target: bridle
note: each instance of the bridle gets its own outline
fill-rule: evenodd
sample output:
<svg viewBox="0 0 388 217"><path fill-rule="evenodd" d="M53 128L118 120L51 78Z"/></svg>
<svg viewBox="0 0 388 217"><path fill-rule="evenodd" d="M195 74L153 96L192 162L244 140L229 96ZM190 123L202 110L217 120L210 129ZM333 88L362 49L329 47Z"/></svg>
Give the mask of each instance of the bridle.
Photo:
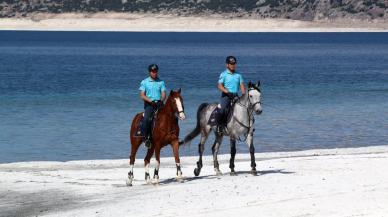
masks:
<svg viewBox="0 0 388 217"><path fill-rule="evenodd" d="M180 99L179 99L181 103L182 108L181 112L179 109L177 105L176 103L176 106L177 113L179 116L180 113L184 113L184 108L183 101Z"/></svg>
<svg viewBox="0 0 388 217"><path fill-rule="evenodd" d="M184 113L184 109L183 107L182 111L179 111L178 109L178 116L180 113Z"/></svg>
<svg viewBox="0 0 388 217"><path fill-rule="evenodd" d="M251 113L253 113L253 109L256 105L256 104L260 104L261 106L261 100L258 101L254 103L252 103L250 98L249 95L249 91L256 90L259 92L261 91L257 88L251 88L249 89L248 90L247 96L248 98L248 105L245 104L245 105L241 103L238 100L236 103L243 107L244 107L248 110L251 109L252 111Z"/></svg>
<svg viewBox="0 0 388 217"><path fill-rule="evenodd" d="M245 142L250 131L254 123L254 119L253 115L254 109L253 109L256 105L257 104L261 104L261 100L257 101L259 102L252 103L249 96L249 91L256 90L259 92L261 91L257 88L253 87L248 89L247 98L248 96L248 104L245 104L245 105L238 101L240 101L239 99L236 103L241 106L245 108L246 108L248 116L248 126L243 123L240 121L233 115L233 119L239 124L245 128L247 129L247 133L244 135L245 137L243 141L240 137L238 138L237 139L242 142Z"/></svg>

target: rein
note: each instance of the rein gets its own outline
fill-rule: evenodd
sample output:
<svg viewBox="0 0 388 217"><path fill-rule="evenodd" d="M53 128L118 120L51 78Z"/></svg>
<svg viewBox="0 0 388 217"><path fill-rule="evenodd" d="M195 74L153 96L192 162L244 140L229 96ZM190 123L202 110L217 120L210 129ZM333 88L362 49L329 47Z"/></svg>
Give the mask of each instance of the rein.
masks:
<svg viewBox="0 0 388 217"><path fill-rule="evenodd" d="M184 113L184 108L182 104L182 111L179 111L178 107L175 112L175 110L172 102L173 98L169 98L171 97L169 96L166 101L166 105L165 103L161 108L157 110L160 116L161 115L165 115L171 119L175 119L177 118L175 114L178 113L178 116L180 113ZM168 133L175 133L175 130L172 130ZM168 109L173 112L164 111ZM163 114L162 112L163 110Z"/></svg>

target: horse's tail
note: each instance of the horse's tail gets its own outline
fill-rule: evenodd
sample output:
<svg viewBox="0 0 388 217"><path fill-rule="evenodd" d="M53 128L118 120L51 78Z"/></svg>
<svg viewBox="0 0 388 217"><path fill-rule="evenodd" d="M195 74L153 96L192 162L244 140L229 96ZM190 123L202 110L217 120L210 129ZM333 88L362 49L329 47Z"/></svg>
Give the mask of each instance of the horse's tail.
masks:
<svg viewBox="0 0 388 217"><path fill-rule="evenodd" d="M208 107L208 103L203 103L198 107L197 114L197 123L195 129L186 136L183 140L179 142L179 145L183 145L188 143L192 140L197 136L199 135L200 131L200 118L201 112L207 105Z"/></svg>

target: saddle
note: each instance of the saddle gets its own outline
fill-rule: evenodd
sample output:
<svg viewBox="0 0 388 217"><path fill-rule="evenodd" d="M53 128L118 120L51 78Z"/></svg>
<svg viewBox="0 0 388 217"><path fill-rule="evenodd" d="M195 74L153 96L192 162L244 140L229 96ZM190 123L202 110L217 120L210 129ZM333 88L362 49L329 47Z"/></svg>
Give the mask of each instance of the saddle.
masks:
<svg viewBox="0 0 388 217"><path fill-rule="evenodd" d="M142 128L143 130L143 125L144 113L142 113L142 117L139 124L136 129L136 132L134 136L137 137L145 137L145 135L143 135ZM152 118L151 129L150 137L152 138L153 129L155 128L156 123L156 119L158 111L157 111L153 114Z"/></svg>
<svg viewBox="0 0 388 217"><path fill-rule="evenodd" d="M221 109L221 105L219 103L216 108L212 112L208 121L208 125L212 126L216 126L220 124L220 123L217 122L217 118L219 114ZM226 111L227 115L227 119L226 123L228 123L232 117L233 113L234 105L236 101L237 100L233 100L232 99L230 108Z"/></svg>

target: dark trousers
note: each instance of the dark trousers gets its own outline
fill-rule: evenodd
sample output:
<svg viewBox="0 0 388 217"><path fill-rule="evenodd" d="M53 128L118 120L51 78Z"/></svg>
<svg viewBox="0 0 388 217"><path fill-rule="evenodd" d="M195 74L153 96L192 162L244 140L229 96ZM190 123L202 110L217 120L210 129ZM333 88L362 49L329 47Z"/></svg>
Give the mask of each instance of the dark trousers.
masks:
<svg viewBox="0 0 388 217"><path fill-rule="evenodd" d="M156 110L151 104L147 103L145 103L144 106L144 111L145 109L144 116L142 125L143 135L147 138L149 138L151 133L151 127L153 116Z"/></svg>
<svg viewBox="0 0 388 217"><path fill-rule="evenodd" d="M230 110L231 100L226 94L222 94L220 101L220 103L221 107L220 112L217 119L218 124L222 125L226 124L228 111Z"/></svg>

